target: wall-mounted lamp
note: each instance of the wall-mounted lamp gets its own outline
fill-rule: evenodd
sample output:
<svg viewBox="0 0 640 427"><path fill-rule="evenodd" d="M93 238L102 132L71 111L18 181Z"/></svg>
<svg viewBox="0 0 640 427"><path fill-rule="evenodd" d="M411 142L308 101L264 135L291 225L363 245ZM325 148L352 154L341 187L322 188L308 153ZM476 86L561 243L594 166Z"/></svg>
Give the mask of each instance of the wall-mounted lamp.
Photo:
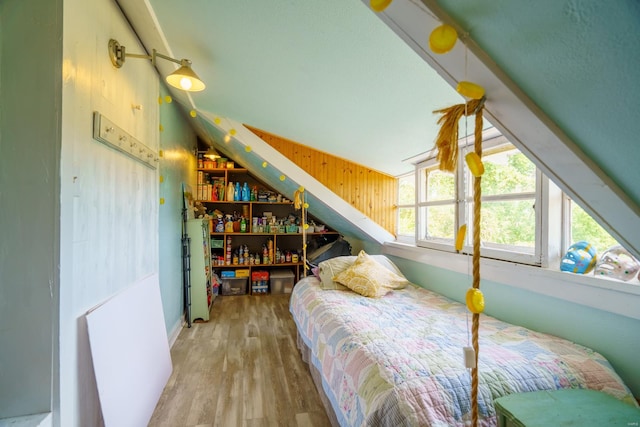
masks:
<svg viewBox="0 0 640 427"><path fill-rule="evenodd" d="M205 85L191 68L191 61L187 59L178 60L162 54L153 49L152 55L126 53L125 46L120 45L118 41L114 39L110 39L108 46L109 54L112 64L118 68L122 67L127 57L147 59L151 60L152 64L156 66L156 58L161 58L181 65L179 68L166 77L167 84L182 90L194 92L205 90Z"/></svg>
<svg viewBox="0 0 640 427"><path fill-rule="evenodd" d="M211 148L210 147L204 155L204 157L206 157L210 159L215 161L217 159L222 157L216 152L216 151Z"/></svg>

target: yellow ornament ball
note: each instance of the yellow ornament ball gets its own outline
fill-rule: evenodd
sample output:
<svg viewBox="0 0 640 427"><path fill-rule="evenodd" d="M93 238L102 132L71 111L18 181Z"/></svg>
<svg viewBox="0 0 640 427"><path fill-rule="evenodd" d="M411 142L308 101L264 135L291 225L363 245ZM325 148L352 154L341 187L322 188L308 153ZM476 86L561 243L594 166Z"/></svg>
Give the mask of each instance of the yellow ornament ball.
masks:
<svg viewBox="0 0 640 427"><path fill-rule="evenodd" d="M221 123L221 119L219 117L215 117L214 122L215 124L219 125Z"/></svg>
<svg viewBox="0 0 640 427"><path fill-rule="evenodd" d="M309 227L309 224L307 224L305 223L303 227L306 231Z"/></svg>
<svg viewBox="0 0 640 427"><path fill-rule="evenodd" d="M237 133L236 129L232 128L231 130L230 128L229 134L233 136L234 135Z"/></svg>
<svg viewBox="0 0 640 427"><path fill-rule="evenodd" d="M190 116L194 118L197 116L197 112L195 110L191 110L190 112Z"/></svg>
<svg viewBox="0 0 640 427"><path fill-rule="evenodd" d="M465 242L466 232L467 227L466 224L462 224L464 225L461 225L457 233L456 237L455 248L457 251L461 251Z"/></svg>
<svg viewBox="0 0 640 427"><path fill-rule="evenodd" d="M466 294L466 303L467 307L472 313L477 314L482 313L485 307L485 303L484 296L480 289L474 288L470 288Z"/></svg>
<svg viewBox="0 0 640 427"><path fill-rule="evenodd" d="M171 103L172 101L172 97L168 95L164 97L164 99L166 103Z"/></svg>
<svg viewBox="0 0 640 427"><path fill-rule="evenodd" d="M306 190L305 189L304 186L300 186L299 188L299 192L302 193Z"/></svg>
<svg viewBox="0 0 640 427"><path fill-rule="evenodd" d="M435 54L443 54L449 52L454 46L457 40L457 31L451 25L444 24L435 28L431 33L429 39L429 47Z"/></svg>
<svg viewBox="0 0 640 427"><path fill-rule="evenodd" d="M163 101L162 97L158 97L158 103L161 104L163 103Z"/></svg>
<svg viewBox="0 0 640 427"><path fill-rule="evenodd" d="M474 177L481 177L484 172L484 166L482 161L477 153L473 152L469 152L465 157L465 160L470 171Z"/></svg>
<svg viewBox="0 0 640 427"><path fill-rule="evenodd" d="M279 177L280 181L284 181L286 179L285 175L282 175Z"/></svg>
<svg viewBox="0 0 640 427"><path fill-rule="evenodd" d="M477 84L467 81L462 81L457 84L456 90L462 95L468 98L475 99L480 99L484 96L485 92L484 88Z"/></svg>
<svg viewBox="0 0 640 427"><path fill-rule="evenodd" d="M307 209L309 208L309 204L308 203L304 203L303 206L306 210Z"/></svg>
<svg viewBox="0 0 640 427"><path fill-rule="evenodd" d="M246 152L251 152L252 150L251 146L246 146L245 149Z"/></svg>
<svg viewBox="0 0 640 427"><path fill-rule="evenodd" d="M164 205L165 204L165 200L164 198L160 198L160 205Z"/></svg>
<svg viewBox="0 0 640 427"><path fill-rule="evenodd" d="M265 160L262 164L262 167L265 168L266 168L268 164Z"/></svg>
<svg viewBox="0 0 640 427"><path fill-rule="evenodd" d="M370 4L371 8L372 9L376 12L381 12L385 10L390 4L393 0L370 0Z"/></svg>

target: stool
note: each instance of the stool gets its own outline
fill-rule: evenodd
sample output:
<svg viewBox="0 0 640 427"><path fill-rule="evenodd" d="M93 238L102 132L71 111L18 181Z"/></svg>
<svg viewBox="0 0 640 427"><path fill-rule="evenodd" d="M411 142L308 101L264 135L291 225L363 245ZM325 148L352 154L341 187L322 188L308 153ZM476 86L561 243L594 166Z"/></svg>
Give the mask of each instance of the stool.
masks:
<svg viewBox="0 0 640 427"><path fill-rule="evenodd" d="M519 393L513 394L498 398L494 401L499 427L507 427L588 426L600 427L607 426L622 426L627 427L640 425L640 409L624 402L610 395L599 391L579 389L564 389L560 390Z"/></svg>

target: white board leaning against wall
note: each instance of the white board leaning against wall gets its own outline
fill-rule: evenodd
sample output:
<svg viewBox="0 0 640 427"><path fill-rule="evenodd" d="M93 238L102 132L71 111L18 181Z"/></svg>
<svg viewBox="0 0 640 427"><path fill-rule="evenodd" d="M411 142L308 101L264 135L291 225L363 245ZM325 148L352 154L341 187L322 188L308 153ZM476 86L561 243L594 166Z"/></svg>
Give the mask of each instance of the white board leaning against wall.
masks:
<svg viewBox="0 0 640 427"><path fill-rule="evenodd" d="M172 365L166 332L157 273L145 278L103 303L90 310L87 314L88 333L98 391L105 427L136 427L148 424L160 396L172 371Z"/></svg>

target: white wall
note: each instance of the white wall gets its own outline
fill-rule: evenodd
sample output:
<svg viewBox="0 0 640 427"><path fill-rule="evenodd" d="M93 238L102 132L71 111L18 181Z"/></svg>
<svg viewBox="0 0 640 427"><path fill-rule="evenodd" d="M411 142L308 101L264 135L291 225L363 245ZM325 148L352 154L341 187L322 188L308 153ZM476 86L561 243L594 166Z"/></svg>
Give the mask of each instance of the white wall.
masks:
<svg viewBox="0 0 640 427"><path fill-rule="evenodd" d="M143 53L142 49L115 3L109 0L64 0L63 53L63 96L61 128L62 141L61 154L60 285L59 382L59 389L54 394L58 411L54 412L54 424L62 426L92 426L102 424L84 316L85 312L149 274L158 272L158 171L149 168L103 145L92 138L92 112L98 111L148 146L158 150L158 77L148 61L140 59L128 59L122 69L113 68L108 56L107 47L110 38L115 38L132 53Z"/></svg>

